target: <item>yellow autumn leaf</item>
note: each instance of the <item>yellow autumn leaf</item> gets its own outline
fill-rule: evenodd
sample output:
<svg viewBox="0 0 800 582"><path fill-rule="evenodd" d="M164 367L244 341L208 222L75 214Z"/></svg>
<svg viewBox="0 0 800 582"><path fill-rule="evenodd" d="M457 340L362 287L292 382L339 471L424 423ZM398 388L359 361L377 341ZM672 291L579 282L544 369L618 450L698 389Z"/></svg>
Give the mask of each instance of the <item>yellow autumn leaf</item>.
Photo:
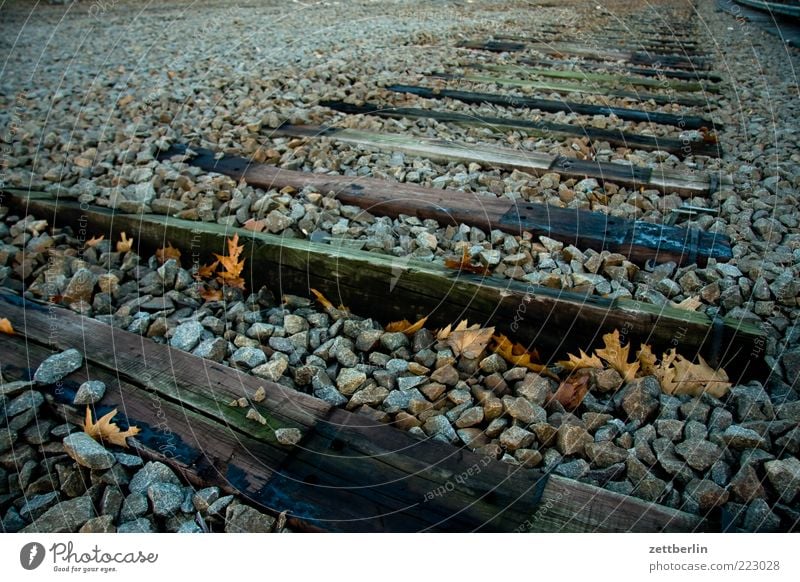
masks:
<svg viewBox="0 0 800 582"><path fill-rule="evenodd" d="M104 240L104 235L100 235L102 236L96 237L94 236L90 239L85 242L86 247L93 247L95 246Z"/></svg>
<svg viewBox="0 0 800 582"><path fill-rule="evenodd" d="M420 319L416 322L412 324L408 320L404 319L403 320L389 323L385 328L385 332L401 332L406 335L411 336L422 328L427 320L427 316Z"/></svg>
<svg viewBox="0 0 800 582"><path fill-rule="evenodd" d="M630 345L622 346L620 340L620 335L619 330L615 330L611 333L605 334L603 338L605 345L602 349L595 350L594 354L604 360L621 375L626 382L634 379L639 368L639 362L628 363Z"/></svg>
<svg viewBox="0 0 800 582"><path fill-rule="evenodd" d="M238 258L245 247L238 244L238 232L233 237L227 240L228 250L227 255L220 255L215 253L217 261L222 268L217 274L217 280L222 284L237 288L244 290L244 279L240 276L244 266L244 259Z"/></svg>
<svg viewBox="0 0 800 582"><path fill-rule="evenodd" d="M14 335L15 331L10 321L6 318L0 318L0 333L10 335Z"/></svg>
<svg viewBox="0 0 800 582"><path fill-rule="evenodd" d="M333 305L322 293L312 287L310 290L313 295L323 308L324 310L328 310L335 309Z"/></svg>
<svg viewBox="0 0 800 582"><path fill-rule="evenodd" d="M639 362L641 373L645 375L652 375L655 370L657 359L649 344L642 344L637 354L637 358Z"/></svg>
<svg viewBox="0 0 800 582"><path fill-rule="evenodd" d="M208 279L212 277L219 264L219 261L215 261L209 265L204 265L198 268L194 276L196 280Z"/></svg>
<svg viewBox="0 0 800 582"><path fill-rule="evenodd" d="M89 406L87 406L85 419L83 428L84 432L95 440L117 445L127 448L126 438L136 436L140 431L139 427L131 426L123 432L112 420L117 413L117 408L102 417L96 422L92 422L92 416Z"/></svg>
<svg viewBox="0 0 800 582"><path fill-rule="evenodd" d="M125 232L121 232L121 239L116 245L116 252L122 253L129 252L132 248L134 240L133 238L128 238Z"/></svg>
<svg viewBox="0 0 800 582"><path fill-rule="evenodd" d="M575 356L574 354L567 354L569 359L567 360L558 361L557 364L566 370L570 371L583 368L592 368L603 369L604 366L601 360L595 355L588 356L581 348L579 351L579 356Z"/></svg>
<svg viewBox="0 0 800 582"><path fill-rule="evenodd" d="M498 334L492 337L492 342L490 349L501 356L508 362L515 366L524 367L532 371L539 372L545 371L546 366L532 361L538 358L536 354L528 352L521 344L511 342L504 334Z"/></svg>

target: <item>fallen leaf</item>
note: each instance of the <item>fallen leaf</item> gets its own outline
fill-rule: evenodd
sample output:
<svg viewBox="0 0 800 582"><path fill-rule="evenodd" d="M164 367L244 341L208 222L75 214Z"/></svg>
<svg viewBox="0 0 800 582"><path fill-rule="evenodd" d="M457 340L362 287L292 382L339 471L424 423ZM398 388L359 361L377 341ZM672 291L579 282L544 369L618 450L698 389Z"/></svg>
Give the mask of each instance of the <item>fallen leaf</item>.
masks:
<svg viewBox="0 0 800 582"><path fill-rule="evenodd" d="M620 373L626 382L634 379L639 368L639 362L628 363L628 358L630 349L630 345L622 346L620 340L620 335L619 330L615 330L611 333L605 334L603 338L605 346L601 349L595 350L595 355L603 359L613 368Z"/></svg>
<svg viewBox="0 0 800 582"><path fill-rule="evenodd" d="M401 332L406 335L411 336L422 328L427 320L427 316L422 318L413 324L412 324L407 320L403 320L389 323L384 330L387 332Z"/></svg>
<svg viewBox="0 0 800 582"><path fill-rule="evenodd" d="M202 298L207 302L217 301L221 301L223 298L223 293L221 289L216 289L205 287L203 287L199 293Z"/></svg>
<svg viewBox="0 0 800 582"><path fill-rule="evenodd" d="M587 368L583 368L575 371L561 383L552 398L560 403L566 409L573 410L579 406L582 402L589 390L589 384L591 376L591 370Z"/></svg>
<svg viewBox="0 0 800 582"><path fill-rule="evenodd" d="M244 290L244 281L241 277L241 273L244 267L244 259L239 259L240 254L244 250L244 246L238 245L238 233L235 233L233 237L227 240L228 250L228 255L222 255L214 253L223 270L217 272L217 278L220 283L226 285Z"/></svg>
<svg viewBox="0 0 800 582"><path fill-rule="evenodd" d="M104 240L104 235L99 236L101 237L96 237L94 236L90 239L85 242L86 247L94 247L98 244Z"/></svg>
<svg viewBox="0 0 800 582"><path fill-rule="evenodd" d="M601 360L595 355L590 356L581 349L578 357L573 354L568 354L568 360L559 361L556 363L568 371L584 368L594 368L603 369L604 366Z"/></svg>
<svg viewBox="0 0 800 582"><path fill-rule="evenodd" d="M84 424L83 428L84 432L97 441L106 442L128 448L126 438L136 436L140 431L139 427L131 426L123 432L112 420L117 413L117 408L102 417L96 422L92 422L92 414L89 406L87 406Z"/></svg>
<svg viewBox="0 0 800 582"><path fill-rule="evenodd" d="M159 263L163 265L167 260L173 259L180 264L180 260L181 254L179 250L173 247L169 241L166 246L160 249L156 250L155 254L157 259Z"/></svg>
<svg viewBox="0 0 800 582"><path fill-rule="evenodd" d="M194 276L197 280L204 279L208 279L213 276L215 271L219 264L219 261L215 261L209 265L205 265L198 268Z"/></svg>
<svg viewBox="0 0 800 582"><path fill-rule="evenodd" d="M243 228L251 231L258 232L262 232L266 227L266 221L262 219L263 220L256 220L250 217L242 226Z"/></svg>
<svg viewBox="0 0 800 582"><path fill-rule="evenodd" d="M311 288L311 292L322 307L334 320L338 320L344 317L349 317L350 313L349 309L341 303L337 308L320 292L315 289Z"/></svg>
<svg viewBox="0 0 800 582"><path fill-rule="evenodd" d="M637 358L640 364L640 369L643 375L653 375L655 368L657 359L651 348L648 344L643 344L637 354Z"/></svg>
<svg viewBox="0 0 800 582"><path fill-rule="evenodd" d="M323 308L325 310L335 309L332 303L320 292L313 288L309 289L313 295Z"/></svg>
<svg viewBox="0 0 800 582"><path fill-rule="evenodd" d="M504 334L498 334L492 337L492 343L490 349L501 356L508 362L515 366L524 367L532 371L538 372L542 372L546 370L546 366L534 361L539 359L537 351L528 352L522 344L512 342Z"/></svg>
<svg viewBox="0 0 800 582"><path fill-rule="evenodd" d="M671 302L673 307L689 311L695 311L703 304L698 296L691 297L687 297L679 303Z"/></svg>
<svg viewBox="0 0 800 582"><path fill-rule="evenodd" d="M126 233L122 231L121 235L121 239L116 245L116 251L120 253L130 252L134 241L132 238L128 239Z"/></svg>
<svg viewBox="0 0 800 582"><path fill-rule="evenodd" d="M15 331L10 321L6 318L0 318L0 332L9 335L14 335Z"/></svg>
<svg viewBox="0 0 800 582"><path fill-rule="evenodd" d="M696 364L676 353L674 348L664 355L662 361L655 370L655 374L661 384L663 391L669 394L698 396L707 393L717 398L724 396L732 386L725 371L721 369L714 370L702 357L698 355L699 363Z"/></svg>
<svg viewBox="0 0 800 582"><path fill-rule="evenodd" d="M454 330L448 332L446 339L448 345L453 351L455 356L462 356L470 359L474 359L478 358L487 346L493 336L495 327L481 328L479 324L468 326L467 320L462 320Z"/></svg>
<svg viewBox="0 0 800 582"><path fill-rule="evenodd" d="M452 258L445 259L444 262L445 267L455 270L468 272L483 275L487 275L491 273L491 270L488 266L472 264L468 251L464 248L462 256L460 259Z"/></svg>

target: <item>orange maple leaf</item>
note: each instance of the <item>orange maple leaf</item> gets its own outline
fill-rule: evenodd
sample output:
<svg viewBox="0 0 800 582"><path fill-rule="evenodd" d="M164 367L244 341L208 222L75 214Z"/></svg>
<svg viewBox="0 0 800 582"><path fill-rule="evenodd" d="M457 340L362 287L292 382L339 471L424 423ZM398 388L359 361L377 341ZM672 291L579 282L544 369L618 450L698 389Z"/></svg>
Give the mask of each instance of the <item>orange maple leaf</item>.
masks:
<svg viewBox="0 0 800 582"><path fill-rule="evenodd" d="M523 367L536 372L540 372L545 371L546 366L535 362L538 358L538 354L535 350L528 352L522 344L517 343L513 343L503 334L498 334L493 336L490 349L501 356L508 362L515 366Z"/></svg>
<svg viewBox="0 0 800 582"><path fill-rule="evenodd" d="M322 307L331 317L337 320L350 314L349 308L341 304L336 308L322 293L315 289L310 288L311 292Z"/></svg>
<svg viewBox="0 0 800 582"><path fill-rule="evenodd" d="M228 255L223 255L215 254L222 270L217 273L217 279L221 284L226 285L244 290L244 279L240 276L244 266L244 259L239 259L240 254L244 250L244 246L238 245L238 232L233 237L227 240L228 250Z"/></svg>
<svg viewBox="0 0 800 582"><path fill-rule="evenodd" d="M207 302L217 301L221 301L223 297L223 292L219 289L215 289L204 286L199 292L200 296Z"/></svg>
<svg viewBox="0 0 800 582"><path fill-rule="evenodd" d="M112 422L113 417L117 414L117 409L113 410L99 419L97 422L93 422L91 412L89 406L87 406L85 419L83 428L84 432L96 440L118 445L127 448L126 438L136 436L140 431L139 427L131 426L125 431L122 431L117 425Z"/></svg>
<svg viewBox="0 0 800 582"><path fill-rule="evenodd" d="M560 366L567 370L574 370L582 368L594 368L603 369L604 367L602 361L595 355L590 356L581 349L579 351L579 356L575 356L574 354L567 354L569 359L556 362L560 365Z"/></svg>
<svg viewBox="0 0 800 582"><path fill-rule="evenodd" d="M10 335L14 335L15 331L10 321L6 318L0 318L0 333Z"/></svg>
<svg viewBox="0 0 800 582"><path fill-rule="evenodd" d="M437 333L437 339L446 341L448 345L456 356L463 356L469 359L473 359L478 358L491 340L495 330L495 327L482 328L477 324L469 325L467 320L462 320L453 330L450 325Z"/></svg>
<svg viewBox="0 0 800 582"><path fill-rule="evenodd" d="M413 324L411 324L408 320L404 319L403 320L389 323L385 328L385 332L401 332L409 336L414 334L422 328L427 320L427 316L422 318Z"/></svg>
<svg viewBox="0 0 800 582"><path fill-rule="evenodd" d="M126 232L121 232L121 240L116 244L116 248L117 252L122 253L128 252L131 250L134 240L133 238L127 238Z"/></svg>
<svg viewBox="0 0 800 582"><path fill-rule="evenodd" d="M212 277L215 271L219 264L219 261L215 261L209 265L204 265L198 268L197 269L193 277L197 280L207 279Z"/></svg>
<svg viewBox="0 0 800 582"><path fill-rule="evenodd" d="M552 398L557 401L566 409L573 410L579 406L585 397L589 390L589 381L591 377L591 371L586 368L582 368L575 371L562 382Z"/></svg>
<svg viewBox="0 0 800 582"><path fill-rule="evenodd" d="M168 260L173 259L180 264L180 259L181 255L180 251L172 246L170 242L166 242L168 244L160 249L156 250L155 254L157 259L160 264L164 264Z"/></svg>

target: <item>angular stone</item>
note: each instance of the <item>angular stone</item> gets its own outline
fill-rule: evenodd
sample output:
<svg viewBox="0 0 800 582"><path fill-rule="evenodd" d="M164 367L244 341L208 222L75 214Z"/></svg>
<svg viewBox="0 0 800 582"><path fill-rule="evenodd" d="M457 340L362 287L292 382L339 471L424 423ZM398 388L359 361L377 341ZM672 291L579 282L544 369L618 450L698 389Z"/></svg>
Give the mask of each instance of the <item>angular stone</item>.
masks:
<svg viewBox="0 0 800 582"><path fill-rule="evenodd" d="M502 447L509 452L513 452L521 448L528 448L535 440L534 434L518 426L512 426L503 431L503 432L500 436L499 442Z"/></svg>
<svg viewBox="0 0 800 582"><path fill-rule="evenodd" d="M59 494L55 492L49 492L28 498L19 510L19 514L22 519L28 522L38 519L42 515L49 509L59 502Z"/></svg>
<svg viewBox="0 0 800 582"><path fill-rule="evenodd" d="M474 406L466 409L458 418L455 423L456 427L461 428L469 428L481 423L484 419L484 411L482 407L478 406Z"/></svg>
<svg viewBox="0 0 800 582"><path fill-rule="evenodd" d="M153 533L156 531L152 522L149 518L141 517L132 521L125 522L118 526L117 533Z"/></svg>
<svg viewBox="0 0 800 582"><path fill-rule="evenodd" d="M84 432L77 432L67 436L63 441L64 448L69 456L82 466L92 469L107 469L113 466L116 461L114 455Z"/></svg>
<svg viewBox="0 0 800 582"><path fill-rule="evenodd" d="M655 422L655 426L659 436L668 438L674 442L681 440L685 422L680 420L668 419L664 420L660 419Z"/></svg>
<svg viewBox="0 0 800 582"><path fill-rule="evenodd" d="M769 461L764 464L767 477L781 499L784 503L791 503L800 490L800 461L794 457L788 457L785 459Z"/></svg>
<svg viewBox="0 0 800 582"><path fill-rule="evenodd" d="M106 386L104 382L96 380L91 380L81 384L73 400L73 404L80 405L90 405L99 402L103 397L106 391Z"/></svg>
<svg viewBox="0 0 800 582"><path fill-rule="evenodd" d="M730 448L739 450L751 448L758 448L767 449L768 445L767 440L763 438L760 434L753 430L737 425L731 425L722 433L721 438L724 443Z"/></svg>
<svg viewBox="0 0 800 582"><path fill-rule="evenodd" d="M179 324L175 329L169 342L172 347L188 352L194 349L200 340L204 330L203 325L197 321L190 321Z"/></svg>
<svg viewBox="0 0 800 582"><path fill-rule="evenodd" d="M200 342L200 344L196 347L192 353L199 357L217 362L222 362L227 353L228 342L221 338L209 338Z"/></svg>
<svg viewBox="0 0 800 582"><path fill-rule="evenodd" d="M362 405L377 406L381 404L389 394L389 392L385 387L374 385L372 385L356 392L351 398L347 405L347 410L352 410Z"/></svg>
<svg viewBox="0 0 800 582"><path fill-rule="evenodd" d="M564 455L569 455L576 454L583 455L586 446L594 441L593 437L581 426L566 424L562 424L558 429L556 444L558 451Z"/></svg>
<svg viewBox="0 0 800 582"><path fill-rule="evenodd" d="M529 424L547 421L547 415L544 409L539 406L534 405L527 399L523 397L517 397L505 396L502 401L507 414L525 424Z"/></svg>
<svg viewBox="0 0 800 582"><path fill-rule="evenodd" d="M82 496L71 500L63 501L52 507L32 523L23 529L21 533L70 533L75 532L90 519L95 516L94 506L90 497Z"/></svg>
<svg viewBox="0 0 800 582"><path fill-rule="evenodd" d="M451 365L445 365L435 370L430 377L432 381L449 386L455 386L459 380L459 374L455 367Z"/></svg>
<svg viewBox="0 0 800 582"><path fill-rule="evenodd" d="M275 523L275 519L249 506L234 502L227 507L225 525L225 531L228 533L270 533Z"/></svg>
<svg viewBox="0 0 800 582"><path fill-rule="evenodd" d="M353 368L343 368L339 373L336 382L338 390L345 395L352 395L365 382L367 377L365 373Z"/></svg>
<svg viewBox="0 0 800 582"><path fill-rule="evenodd" d="M626 393L622 399L622 407L629 419L643 424L658 410L660 401L661 388L657 379L651 375L645 377L636 379L628 383L624 389Z"/></svg>
<svg viewBox="0 0 800 582"><path fill-rule="evenodd" d="M103 515L101 516L90 519L80 528L79 533L116 533L117 530L114 524L114 517L110 515Z"/></svg>
<svg viewBox="0 0 800 582"><path fill-rule="evenodd" d="M765 493L760 481L754 468L750 465L744 465L731 480L729 488L733 495L734 500L748 503L754 499L764 497Z"/></svg>
<svg viewBox="0 0 800 582"><path fill-rule="evenodd" d="M705 440L687 440L675 446L676 453L686 460L687 464L693 468L701 471L705 471L715 463L721 456L723 451L717 445Z"/></svg>
<svg viewBox="0 0 800 582"><path fill-rule="evenodd" d="M68 349L61 353L50 356L39 366L34 375L34 381L41 384L52 384L57 382L79 368L83 363L83 356L77 349Z"/></svg>
<svg viewBox="0 0 800 582"><path fill-rule="evenodd" d="M458 439L456 432L446 417L442 415L437 415L426 420L423 426L424 432L429 436L435 439L451 443L456 443Z"/></svg>
<svg viewBox="0 0 800 582"><path fill-rule="evenodd" d="M202 513L207 511L208 507L218 499L220 495L220 488L212 486L200 490L194 493L192 497L192 501L194 508Z"/></svg>
<svg viewBox="0 0 800 582"><path fill-rule="evenodd" d="M685 494L687 497L697 503L701 512L706 512L716 507L724 505L728 500L729 496L729 492L712 481L708 480L693 479L686 485Z"/></svg>
<svg viewBox="0 0 800 582"><path fill-rule="evenodd" d="M780 518L772 512L768 503L763 499L756 499L749 504L745 515L742 527L745 531L752 532L775 532L780 530Z"/></svg>
<svg viewBox="0 0 800 582"><path fill-rule="evenodd" d="M275 434L276 440L283 445L289 446L297 444L302 439L302 434L298 428L282 428L275 430Z"/></svg>
<svg viewBox="0 0 800 582"><path fill-rule="evenodd" d="M150 461L144 465L144 467L137 472L130 481L129 488L132 493L146 493L151 484L158 482L169 483L180 485L180 481L173 471L166 465L158 461Z"/></svg>
<svg viewBox="0 0 800 582"><path fill-rule="evenodd" d="M585 444L585 452L588 459L597 467L603 468L625 461L629 455L628 451L615 445L608 441L597 443L593 442Z"/></svg>
<svg viewBox="0 0 800 582"><path fill-rule="evenodd" d="M518 395L525 398L535 405L542 406L555 391L557 387L556 383L551 379L535 373L528 373L525 378L515 385L515 390Z"/></svg>
<svg viewBox="0 0 800 582"><path fill-rule="evenodd" d="M153 512L156 516L163 517L168 517L174 515L179 509L182 503L184 495L182 486L171 483L156 482L149 486L147 490L147 495L152 507Z"/></svg>
<svg viewBox="0 0 800 582"><path fill-rule="evenodd" d="M266 356L263 350L258 348L245 346L236 350L231 357L231 361L233 364L248 368L255 368L265 363L266 361Z"/></svg>
<svg viewBox="0 0 800 582"><path fill-rule="evenodd" d="M278 357L254 368L250 371L255 375L273 382L277 382L289 367L289 360L284 357Z"/></svg>

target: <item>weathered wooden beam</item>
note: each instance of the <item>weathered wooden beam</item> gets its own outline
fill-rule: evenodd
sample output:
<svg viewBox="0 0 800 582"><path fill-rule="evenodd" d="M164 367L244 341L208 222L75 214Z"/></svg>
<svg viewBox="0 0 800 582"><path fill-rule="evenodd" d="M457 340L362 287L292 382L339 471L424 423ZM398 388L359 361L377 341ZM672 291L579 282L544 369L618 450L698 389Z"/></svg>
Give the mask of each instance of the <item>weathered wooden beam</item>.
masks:
<svg viewBox="0 0 800 582"><path fill-rule="evenodd" d="M76 422L81 414L69 405L79 383L88 378L103 379L110 388L96 409L100 414L114 407L122 410L128 424L144 428L133 444L141 454L167 462L197 485L217 484L274 513L286 510L294 523L307 524L325 531L516 531L522 528L534 531L691 531L713 527L701 518L568 480L496 461L435 441L422 441L391 426L376 424L368 417L339 410L330 410L322 401L312 405L314 420L298 447L280 446L265 438L256 438L220 421L213 406L200 408L148 381L150 376L167 374L179 385L199 384L197 371L211 365L201 359L79 315L59 307L32 302L1 291L0 304L18 333L5 341L9 348L3 352L3 374L27 379L53 349L77 348L85 355L86 365L50 390L57 414ZM307 410L313 398L255 378L253 382L266 387L267 395L278 392L285 405ZM205 387L213 400L227 399L226 386L249 380L229 367L213 365L231 376L223 385L208 383ZM146 359L127 346L139 346L148 352ZM547 507L546 517L536 519L540 507ZM191 365L172 368L175 358ZM278 415L274 402L263 406Z"/></svg>
<svg viewBox="0 0 800 582"><path fill-rule="evenodd" d="M243 275L250 290L268 285L280 293L308 294L309 287L317 288L361 315L385 322L427 315L432 326L441 326L465 318L476 321L491 321L498 330L528 345L535 345L544 358L564 357L564 351L589 350L601 341L602 334L625 328L630 335L652 344L656 351L670 349L678 337L680 351L688 357L698 353L715 365L724 364L731 377L759 375L764 363L759 358L742 358L743 354L759 354L765 340L760 328L733 318L724 318L715 326L705 314L652 305L636 301L617 300L537 286L529 283L453 272L439 265L356 250L339 243L325 244L216 224L189 221L158 215L129 215L103 208L83 206L75 202L53 199L46 193L6 192L6 202L17 211L52 217L55 226L69 226L76 231L88 224L88 235L103 235L117 241L121 232L134 233L143 252L153 252L169 241L187 255L199 252L198 261L213 260L213 252L224 253L227 238L237 232L245 246L246 267ZM549 333L553 328L570 332Z"/></svg>
<svg viewBox="0 0 800 582"><path fill-rule="evenodd" d="M710 64L707 60L669 55L652 55L639 51L630 52L626 51L601 50L594 47L568 44L564 43L524 43L512 41L488 40L490 41L468 41L460 43L458 47L479 50L484 50L492 52L521 52L531 50L546 54L557 55L573 54L592 60L600 60L623 61L633 64L692 70L710 70Z"/></svg>
<svg viewBox="0 0 800 582"><path fill-rule="evenodd" d="M702 46L693 41L674 41L652 40L628 37L624 38L613 38L604 37L596 39L598 43L607 43L613 45L606 48L613 50L625 49L634 50L641 50L656 54L674 55L675 54L706 58L712 56L703 50ZM514 41L525 43L543 43L562 42L566 40L561 34L548 38L524 36L507 34L493 34L494 39Z"/></svg>
<svg viewBox="0 0 800 582"><path fill-rule="evenodd" d="M584 84L551 82L501 77L489 75L477 75L435 74L431 77L449 80L461 80L476 83L536 89L566 94L574 93L578 94L597 95L616 98L634 100L642 102L651 101L657 104L664 105L675 104L694 107L708 107L710 100L678 95L648 93L637 91L626 91Z"/></svg>
<svg viewBox="0 0 800 582"><path fill-rule="evenodd" d="M518 131L531 135L551 139L555 136L575 136L588 138L593 142L606 142L612 145L634 149L666 151L683 157L691 155L704 155L712 157L722 157L721 146L717 143L707 143L701 140L684 140L676 138L651 136L632 133L611 129L599 129L592 127L551 122L541 119L534 121L484 116L447 111L400 107L381 107L374 104L357 105L341 101L321 101L320 105L348 114L370 115L389 118L433 119L439 122L452 123L463 126L488 128L494 131Z"/></svg>
<svg viewBox="0 0 800 582"><path fill-rule="evenodd" d="M567 101L540 99L503 94L472 92L447 89L433 89L425 87L402 85L390 85L385 88L393 92L407 93L430 99L440 99L449 98L472 104L481 104L486 103L508 107L535 109L546 112L558 112L577 113L583 115L612 115L624 120L639 122L647 122L678 127L682 129L721 128L721 124L716 124L710 119L690 115L672 114L625 108L593 105Z"/></svg>
<svg viewBox="0 0 800 582"><path fill-rule="evenodd" d="M537 66L561 67L567 65L576 67L580 70L617 70L624 73L649 77L656 77L687 80L704 80L717 83L724 82L724 78L718 74L702 71L671 70L667 68L639 67L626 66L622 64L613 62L601 62L579 61L575 59L557 60L540 58L540 59L520 57L515 62Z"/></svg>
<svg viewBox="0 0 800 582"><path fill-rule="evenodd" d="M339 142L356 144L383 150L397 151L441 161L474 162L488 166L510 170L519 170L538 175L556 171L566 178L594 178L602 183L610 182L637 190L641 188L658 190L665 193L677 193L684 196L707 195L716 190L720 180L706 175L693 173L689 174L670 170L658 170L632 165L564 158L549 154L482 145L469 144L400 134L388 134L325 126L303 125L284 125L275 131L275 135L315 138L330 138ZM724 184L732 182L731 177L724 177Z"/></svg>
<svg viewBox="0 0 800 582"><path fill-rule="evenodd" d="M512 73L543 77L548 77L566 79L574 79L603 84L652 87L662 89L666 89L683 92L700 92L719 93L719 87L705 83L697 82L676 81L664 79L640 78L617 74L599 73L590 73L581 71L532 68L525 68L518 65L497 65L480 63L461 65L466 68L472 68L507 74Z"/></svg>

